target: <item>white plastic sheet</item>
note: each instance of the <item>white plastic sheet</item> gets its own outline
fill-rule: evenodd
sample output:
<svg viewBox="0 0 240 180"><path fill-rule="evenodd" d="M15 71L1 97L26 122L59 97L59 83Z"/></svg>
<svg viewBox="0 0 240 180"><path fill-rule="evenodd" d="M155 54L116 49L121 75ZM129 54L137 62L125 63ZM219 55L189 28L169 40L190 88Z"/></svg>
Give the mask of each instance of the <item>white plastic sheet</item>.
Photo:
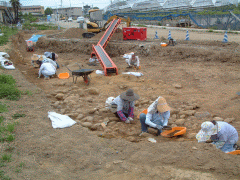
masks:
<svg viewBox="0 0 240 180"><path fill-rule="evenodd" d="M76 122L70 118L70 117L66 115L62 115L55 112L48 112L48 116L52 122L52 127L55 128L62 128L69 127L75 124Z"/></svg>
<svg viewBox="0 0 240 180"><path fill-rule="evenodd" d="M143 76L143 73L139 72L124 72L121 74L126 74L133 75L138 77Z"/></svg>

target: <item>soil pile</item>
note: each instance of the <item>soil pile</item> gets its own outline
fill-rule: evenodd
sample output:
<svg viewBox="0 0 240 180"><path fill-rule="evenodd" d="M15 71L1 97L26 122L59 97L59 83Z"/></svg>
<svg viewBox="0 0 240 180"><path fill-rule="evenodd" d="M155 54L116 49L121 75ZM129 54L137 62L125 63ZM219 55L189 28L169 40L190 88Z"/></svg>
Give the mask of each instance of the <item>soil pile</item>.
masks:
<svg viewBox="0 0 240 180"><path fill-rule="evenodd" d="M123 37L122 30L118 28L115 32L111 38L111 40L118 40L122 41L123 39ZM95 40L100 40L102 36L103 36L106 31L104 31L102 32L97 34L93 37L90 39Z"/></svg>
<svg viewBox="0 0 240 180"><path fill-rule="evenodd" d="M78 28L71 28L69 29L62 34L57 36L60 38L68 38L66 39L71 38L82 38L82 34L87 32L86 30Z"/></svg>

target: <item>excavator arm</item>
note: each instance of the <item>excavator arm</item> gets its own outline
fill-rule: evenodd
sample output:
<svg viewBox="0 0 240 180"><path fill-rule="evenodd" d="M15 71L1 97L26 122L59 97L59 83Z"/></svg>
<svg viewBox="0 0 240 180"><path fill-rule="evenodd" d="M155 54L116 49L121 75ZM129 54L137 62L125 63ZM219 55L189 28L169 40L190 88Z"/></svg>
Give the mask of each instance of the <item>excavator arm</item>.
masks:
<svg viewBox="0 0 240 180"><path fill-rule="evenodd" d="M121 19L121 21L123 21L127 23L127 27L130 27L131 25L131 21L129 17L126 18L121 16L113 15L113 17L112 15L104 25L102 29L102 30L106 30L107 25L114 19Z"/></svg>

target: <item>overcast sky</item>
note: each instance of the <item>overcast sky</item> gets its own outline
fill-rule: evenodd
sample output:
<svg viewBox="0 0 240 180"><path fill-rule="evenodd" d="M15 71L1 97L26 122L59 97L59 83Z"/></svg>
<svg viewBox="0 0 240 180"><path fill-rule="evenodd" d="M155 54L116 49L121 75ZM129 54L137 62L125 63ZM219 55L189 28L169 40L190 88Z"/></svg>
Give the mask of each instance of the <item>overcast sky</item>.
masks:
<svg viewBox="0 0 240 180"><path fill-rule="evenodd" d="M62 0L62 6L65 7L70 7L71 4L71 7L82 7L84 3L84 5L88 5L96 7L96 6L102 9L110 4L110 0ZM61 0L20 0L20 2L23 6L34 5L40 5L45 7L43 8L49 7L56 8L58 6L59 8L61 4Z"/></svg>
<svg viewBox="0 0 240 180"><path fill-rule="evenodd" d="M70 7L71 4L71 7L82 7L84 5L88 5L92 6L93 5L95 7L100 7L98 8L102 9L110 4L111 0L62 0L62 6L65 7ZM60 7L61 3L61 0L20 0L20 2L23 6L34 5L40 5L45 7L43 8L50 7L55 8ZM216 0L213 0L214 4ZM240 2L240 0L237 1Z"/></svg>

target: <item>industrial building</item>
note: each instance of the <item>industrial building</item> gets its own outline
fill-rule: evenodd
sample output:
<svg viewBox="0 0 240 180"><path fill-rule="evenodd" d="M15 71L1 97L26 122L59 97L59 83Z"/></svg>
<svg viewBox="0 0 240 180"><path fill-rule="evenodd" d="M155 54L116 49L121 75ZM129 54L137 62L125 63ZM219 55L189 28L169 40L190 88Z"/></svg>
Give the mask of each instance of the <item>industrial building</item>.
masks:
<svg viewBox="0 0 240 180"><path fill-rule="evenodd" d="M79 16L83 16L83 12L82 7L67 7L65 8L61 8L53 9L53 14L59 14L60 17L73 17L71 18L75 19Z"/></svg>

